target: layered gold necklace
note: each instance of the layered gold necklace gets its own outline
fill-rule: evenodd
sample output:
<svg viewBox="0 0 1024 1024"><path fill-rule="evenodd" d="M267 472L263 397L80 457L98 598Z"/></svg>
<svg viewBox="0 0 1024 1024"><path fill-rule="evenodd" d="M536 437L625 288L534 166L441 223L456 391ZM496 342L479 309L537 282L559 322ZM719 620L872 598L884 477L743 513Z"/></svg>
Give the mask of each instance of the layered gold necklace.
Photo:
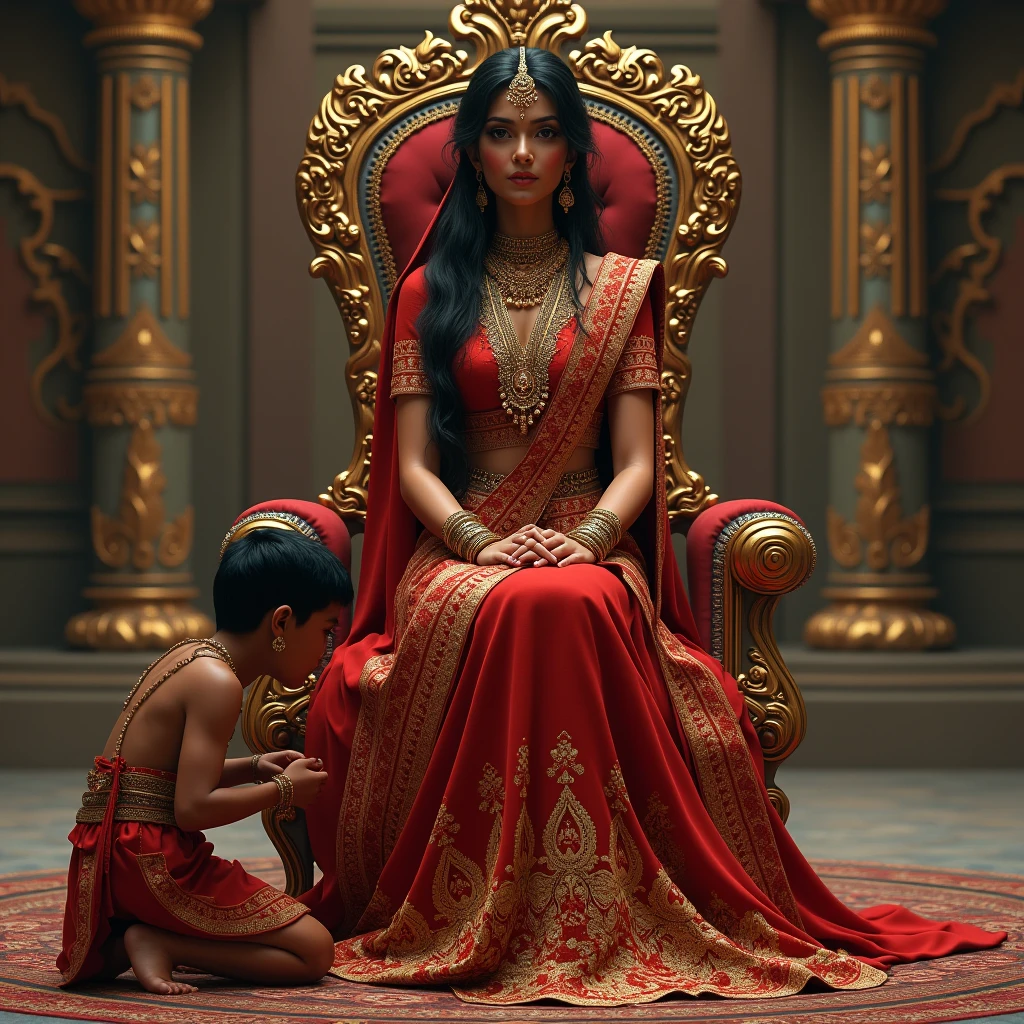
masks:
<svg viewBox="0 0 1024 1024"><path fill-rule="evenodd" d="M504 302L509 307L518 309L532 307L541 303L551 283L567 263L569 248L568 241L559 238L555 229L542 235L522 238L498 234L493 235L484 263L487 274L497 282Z"/></svg>
<svg viewBox="0 0 1024 1024"><path fill-rule="evenodd" d="M549 369L559 331L576 312L567 267L563 264L548 281L541 299L536 321L525 347L521 344L499 284L490 274L485 275L482 299L482 322L498 366L499 376L499 396L504 410L524 436L546 407L549 397Z"/></svg>

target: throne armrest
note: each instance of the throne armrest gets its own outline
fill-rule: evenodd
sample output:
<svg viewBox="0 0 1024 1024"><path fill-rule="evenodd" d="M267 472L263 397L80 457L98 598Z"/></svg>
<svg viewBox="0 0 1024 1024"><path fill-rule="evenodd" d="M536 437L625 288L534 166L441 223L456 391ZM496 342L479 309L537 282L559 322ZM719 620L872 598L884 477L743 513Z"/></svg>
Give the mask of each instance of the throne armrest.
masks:
<svg viewBox="0 0 1024 1024"><path fill-rule="evenodd" d="M798 516L783 506L768 501L738 500L714 505L696 517L687 534L687 569L690 599L702 644L736 679L759 737L765 761L766 783L772 802L784 820L788 817L789 800L774 783L777 767L800 745L806 730L806 713L802 696L779 651L773 632L774 611L781 597L798 589L812 574L817 559L813 539Z"/></svg>

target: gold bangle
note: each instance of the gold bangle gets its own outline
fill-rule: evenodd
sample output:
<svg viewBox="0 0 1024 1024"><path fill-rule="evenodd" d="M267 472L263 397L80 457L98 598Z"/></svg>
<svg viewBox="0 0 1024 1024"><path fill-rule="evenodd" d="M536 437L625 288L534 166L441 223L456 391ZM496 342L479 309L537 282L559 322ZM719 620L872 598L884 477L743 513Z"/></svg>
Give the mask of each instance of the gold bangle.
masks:
<svg viewBox="0 0 1024 1024"><path fill-rule="evenodd" d="M486 527L475 513L464 510L459 510L448 517L443 524L441 534L445 546L463 560L474 564L480 551L486 546L501 538Z"/></svg>
<svg viewBox="0 0 1024 1024"><path fill-rule="evenodd" d="M616 514L610 510L602 508L596 508L590 511L573 530L568 531L566 535L581 544L593 553L598 561L603 561L618 543L622 535L621 522Z"/></svg>
<svg viewBox="0 0 1024 1024"><path fill-rule="evenodd" d="M272 781L279 787L279 797L274 809L278 818L284 820L292 820L295 816L293 804L294 794L294 786L292 780L282 771L272 777Z"/></svg>
<svg viewBox="0 0 1024 1024"><path fill-rule="evenodd" d="M252 755L251 760L251 769L253 780L256 785L261 785L263 781L258 774L258 766L262 755L258 753Z"/></svg>
<svg viewBox="0 0 1024 1024"><path fill-rule="evenodd" d="M479 555L486 547L495 542L501 540L500 535L496 534L485 527L473 543L467 561L471 562L475 564Z"/></svg>

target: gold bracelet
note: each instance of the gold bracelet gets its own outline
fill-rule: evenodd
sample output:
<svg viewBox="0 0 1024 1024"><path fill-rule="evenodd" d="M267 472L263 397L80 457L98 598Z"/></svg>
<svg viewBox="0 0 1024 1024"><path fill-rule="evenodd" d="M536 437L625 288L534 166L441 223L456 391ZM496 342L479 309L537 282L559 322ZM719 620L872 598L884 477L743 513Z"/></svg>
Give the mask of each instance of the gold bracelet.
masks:
<svg viewBox="0 0 1024 1024"><path fill-rule="evenodd" d="M273 776L272 781L279 787L279 798L275 807L275 813L280 820L292 820L295 816L293 804L294 792L294 786L292 780L285 773L281 772Z"/></svg>
<svg viewBox="0 0 1024 1024"><path fill-rule="evenodd" d="M251 762L251 769L254 783L257 785L262 784L263 780L259 777L258 770L258 766L262 755L258 753L252 755Z"/></svg>

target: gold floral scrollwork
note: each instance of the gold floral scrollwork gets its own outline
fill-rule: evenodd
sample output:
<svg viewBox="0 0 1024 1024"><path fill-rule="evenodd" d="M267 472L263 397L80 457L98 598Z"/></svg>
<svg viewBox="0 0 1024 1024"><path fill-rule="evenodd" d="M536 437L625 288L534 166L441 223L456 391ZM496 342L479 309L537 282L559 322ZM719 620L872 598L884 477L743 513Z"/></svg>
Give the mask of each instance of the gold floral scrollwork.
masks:
<svg viewBox="0 0 1024 1024"><path fill-rule="evenodd" d="M890 225L874 221L866 221L860 224L860 252L859 261L867 278L878 277L888 277L891 271L893 257L891 252L892 238L892 230Z"/></svg>
<svg viewBox="0 0 1024 1024"><path fill-rule="evenodd" d="M47 187L27 168L11 163L0 163L0 180L11 180L38 219L36 230L18 241L21 262L34 280L32 300L49 309L58 332L54 346L33 369L30 386L32 402L39 415L47 421L74 420L81 416L81 408L71 403L64 394L57 397L52 410L44 398L44 384L51 373L62 363L76 373L81 371L80 351L91 320L86 306L77 312L65 291L65 281L60 275L68 275L87 285L89 279L76 255L50 238L59 204L88 201L88 189L55 189ZM27 83L11 82L0 72L0 109L19 108L27 118L45 128L64 161L75 170L88 173L92 166L75 150L62 119L41 107Z"/></svg>
<svg viewBox="0 0 1024 1024"><path fill-rule="evenodd" d="M161 254L157 251L160 235L160 223L154 220L142 220L131 224L128 233L129 250L126 257L127 263L132 269L133 277L145 277L152 278L156 276L156 272L161 263Z"/></svg>
<svg viewBox="0 0 1024 1024"><path fill-rule="evenodd" d="M874 421L887 425L927 427L933 424L937 402L936 386L928 383L900 382L879 384L848 383L827 385L822 391L825 424L830 427L843 426L851 422L862 428Z"/></svg>
<svg viewBox="0 0 1024 1024"><path fill-rule="evenodd" d="M454 36L474 42L477 64L492 53L507 47L523 45L547 49L558 52L565 43L582 35L586 28L587 17L583 8L570 0L466 0L453 8L449 18L449 26Z"/></svg>
<svg viewBox="0 0 1024 1024"><path fill-rule="evenodd" d="M891 178L892 162L889 152L889 147L885 144L880 144L874 147L863 146L860 151L860 180L859 185L862 202L868 203L873 202L878 203L887 202L892 190L892 182Z"/></svg>
<svg viewBox="0 0 1024 1024"><path fill-rule="evenodd" d="M160 99L160 90L152 75L142 75L132 84L129 95L132 105L143 112L149 111Z"/></svg>
<svg viewBox="0 0 1024 1024"><path fill-rule="evenodd" d="M97 506L92 506L91 517L93 546L98 558L109 567L120 570L130 562L136 570L150 570L156 561L170 569L183 563L191 548L194 513L191 505L171 523L166 521L163 493L167 482L161 466L161 447L148 420L142 419L133 429L127 448L119 509L116 517L108 516Z"/></svg>
<svg viewBox="0 0 1024 1024"><path fill-rule="evenodd" d="M992 119L1003 108L1020 107L1024 102L1024 69L1022 69L1013 81L994 84L982 104L977 108L968 112L957 124L945 152L928 167L929 174L934 174L953 165L962 153L971 134L976 128Z"/></svg>
<svg viewBox="0 0 1024 1024"><path fill-rule="evenodd" d="M958 273L952 308L936 310L931 319L942 354L938 369L941 374L960 364L976 378L977 396L969 412L964 398L960 396L941 412L945 418L970 423L979 419L987 406L991 392L991 380L988 368L968 347L965 334L967 318L975 308L989 301L991 296L986 284L1002 258L1003 240L985 229L983 218L991 212L993 199L1003 194L1008 181L1024 179L1024 162L1004 166L991 171L976 187L965 189L935 189L934 196L938 201L966 203L966 219L973 241L956 247L941 261L932 278L932 284L937 285L948 272Z"/></svg>
<svg viewBox="0 0 1024 1024"><path fill-rule="evenodd" d="M875 111L881 111L891 103L891 90L888 80L877 74L872 74L866 80L862 81L860 95L861 102L868 106Z"/></svg>
<svg viewBox="0 0 1024 1024"><path fill-rule="evenodd" d="M151 144L138 143L133 147L129 161L130 178L128 186L136 202L157 203L161 184L160 168L161 156L159 147Z"/></svg>
<svg viewBox="0 0 1024 1024"><path fill-rule="evenodd" d="M919 563L928 548L930 507L926 504L910 517L903 516L893 450L888 429L876 419L869 425L861 450L860 469L854 483L860 496L857 502L855 522L850 523L831 506L827 509L830 550L837 563L845 569L855 568L864 561L872 571L880 571L892 566L901 569L909 568Z"/></svg>
<svg viewBox="0 0 1024 1024"><path fill-rule="evenodd" d="M153 427L161 427L169 423L179 426L194 426L197 419L198 391L194 385L129 385L121 383L90 383L84 391L90 426L110 426L135 425L147 420Z"/></svg>

